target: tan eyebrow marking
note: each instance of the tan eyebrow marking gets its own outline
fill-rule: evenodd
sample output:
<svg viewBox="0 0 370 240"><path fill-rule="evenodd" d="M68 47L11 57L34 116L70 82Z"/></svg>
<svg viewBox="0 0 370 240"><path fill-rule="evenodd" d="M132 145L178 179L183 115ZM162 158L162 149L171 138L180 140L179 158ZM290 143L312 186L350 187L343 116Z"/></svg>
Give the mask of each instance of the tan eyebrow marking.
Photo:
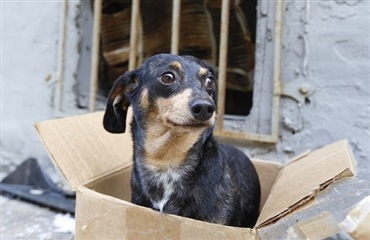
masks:
<svg viewBox="0 0 370 240"><path fill-rule="evenodd" d="M202 77L206 77L208 74L208 70L205 68L201 67L199 70L199 76Z"/></svg>
<svg viewBox="0 0 370 240"><path fill-rule="evenodd" d="M184 72L182 66L178 61L173 61L175 62L172 62L170 66L179 72L182 73Z"/></svg>

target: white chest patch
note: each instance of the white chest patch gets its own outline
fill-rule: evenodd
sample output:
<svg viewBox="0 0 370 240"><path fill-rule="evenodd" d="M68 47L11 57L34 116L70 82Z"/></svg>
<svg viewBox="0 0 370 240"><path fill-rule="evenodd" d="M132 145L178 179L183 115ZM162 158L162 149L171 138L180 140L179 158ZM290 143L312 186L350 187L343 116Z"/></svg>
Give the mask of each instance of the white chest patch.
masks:
<svg viewBox="0 0 370 240"><path fill-rule="evenodd" d="M159 209L160 212L163 212L163 209L166 204L169 200L175 189L175 182L176 182L180 179L181 175L177 172L171 168L170 168L165 172L158 172L156 173L157 185L162 185L164 190L162 199L156 201L152 201L153 206L158 209Z"/></svg>

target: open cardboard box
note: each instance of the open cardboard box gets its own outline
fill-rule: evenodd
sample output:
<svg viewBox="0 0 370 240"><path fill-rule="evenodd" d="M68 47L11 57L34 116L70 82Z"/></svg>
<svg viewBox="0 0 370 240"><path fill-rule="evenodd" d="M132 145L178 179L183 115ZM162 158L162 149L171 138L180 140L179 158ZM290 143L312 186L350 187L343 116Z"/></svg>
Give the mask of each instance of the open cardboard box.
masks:
<svg viewBox="0 0 370 240"><path fill-rule="evenodd" d="M102 122L103 112L36 123L36 128L53 160L73 189L77 192L76 215L76 239L223 239L259 239L258 234L259 229L274 223L288 214L299 210L321 190L340 178L349 177L355 175L355 160L345 140L334 143L315 151L302 154L284 165L266 161L252 160L258 172L262 189L261 213L257 223L253 229L232 227L208 223L174 215L160 213L156 211L130 203L130 179L132 160L132 141L130 132L116 135L108 133L103 129Z"/></svg>

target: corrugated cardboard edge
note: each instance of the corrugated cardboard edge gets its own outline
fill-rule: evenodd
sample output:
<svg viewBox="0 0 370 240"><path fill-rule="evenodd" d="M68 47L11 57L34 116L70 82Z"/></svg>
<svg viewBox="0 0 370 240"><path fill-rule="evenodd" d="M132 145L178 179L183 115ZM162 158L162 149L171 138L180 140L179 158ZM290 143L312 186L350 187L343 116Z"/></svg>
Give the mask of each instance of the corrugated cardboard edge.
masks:
<svg viewBox="0 0 370 240"><path fill-rule="evenodd" d="M294 211L314 198L316 195L327 187L334 182L345 177L350 177L354 175L349 172L350 171L345 171L338 175L334 178L324 183L318 188L313 190L311 194L302 199L295 204L291 206L286 210L264 222L261 223L256 226L256 228L260 228L271 224L277 221L290 213Z"/></svg>
<svg viewBox="0 0 370 240"><path fill-rule="evenodd" d="M338 152L332 154L336 154L342 151L348 153L348 167L338 174L332 178L326 181L321 183L317 188L311 189L311 192L303 198L299 199L293 204L285 209L285 210L274 216L270 217L264 221L258 220L255 228L260 228L272 224L303 205L312 199L321 191L327 187L332 183L340 179L347 177L353 177L356 173L355 169L356 163L354 156L350 148L347 140L342 140L326 146L312 153L315 153L325 148L331 147L335 145L342 146L346 148ZM277 191L277 184L281 178L283 173L284 167L304 158L310 155L311 153L306 152L296 157L283 166L280 172L274 185L270 192ZM271 196L270 194L267 200L273 202L274 200ZM262 212L260 216L261 219Z"/></svg>

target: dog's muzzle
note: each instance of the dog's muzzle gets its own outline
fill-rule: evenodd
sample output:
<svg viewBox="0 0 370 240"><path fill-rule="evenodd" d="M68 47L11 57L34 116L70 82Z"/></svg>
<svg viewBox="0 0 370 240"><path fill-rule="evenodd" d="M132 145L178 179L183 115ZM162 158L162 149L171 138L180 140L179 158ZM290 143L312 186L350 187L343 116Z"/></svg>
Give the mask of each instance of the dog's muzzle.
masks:
<svg viewBox="0 0 370 240"><path fill-rule="evenodd" d="M204 121L209 120L212 116L215 110L215 106L214 102L210 99L197 98L193 100L192 100L189 105L191 114L196 120L200 121Z"/></svg>

